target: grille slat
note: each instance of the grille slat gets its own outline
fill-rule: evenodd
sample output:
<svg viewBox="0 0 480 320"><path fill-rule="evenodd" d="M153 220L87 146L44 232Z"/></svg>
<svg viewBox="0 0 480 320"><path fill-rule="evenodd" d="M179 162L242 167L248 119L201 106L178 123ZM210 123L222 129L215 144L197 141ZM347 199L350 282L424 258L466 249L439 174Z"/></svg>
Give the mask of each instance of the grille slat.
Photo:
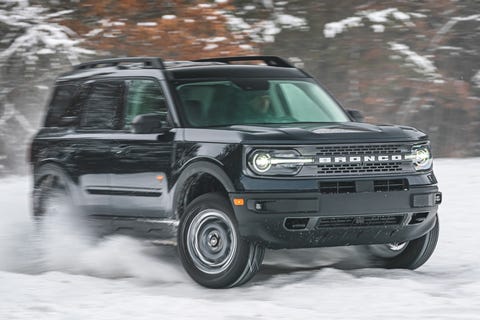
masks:
<svg viewBox="0 0 480 320"><path fill-rule="evenodd" d="M360 144L358 145L330 145L320 146L316 147L318 155L325 156L357 155L363 155L386 154L404 153L408 151L405 145L399 144Z"/></svg>
<svg viewBox="0 0 480 320"><path fill-rule="evenodd" d="M401 224L405 217L405 215L382 215L380 216L364 216L342 217L324 217L319 219L316 225L315 229L330 228L358 227L381 226L388 226L397 225Z"/></svg>
<svg viewBox="0 0 480 320"><path fill-rule="evenodd" d="M383 179L381 180L341 181L323 181L319 183L319 190L321 194L355 193L356 192L385 192L402 191L409 190L409 185L407 179ZM358 186L359 183L362 186Z"/></svg>

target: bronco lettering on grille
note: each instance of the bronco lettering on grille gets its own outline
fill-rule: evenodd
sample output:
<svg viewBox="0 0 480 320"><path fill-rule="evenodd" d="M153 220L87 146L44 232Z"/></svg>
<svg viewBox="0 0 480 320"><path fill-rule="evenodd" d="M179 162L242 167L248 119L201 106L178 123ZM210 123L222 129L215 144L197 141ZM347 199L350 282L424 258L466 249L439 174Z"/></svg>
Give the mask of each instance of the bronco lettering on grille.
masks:
<svg viewBox="0 0 480 320"><path fill-rule="evenodd" d="M318 157L318 163L361 163L374 162L397 161L408 160L405 155L397 154L399 155L381 155L375 156L377 155L359 156L346 156L324 157Z"/></svg>

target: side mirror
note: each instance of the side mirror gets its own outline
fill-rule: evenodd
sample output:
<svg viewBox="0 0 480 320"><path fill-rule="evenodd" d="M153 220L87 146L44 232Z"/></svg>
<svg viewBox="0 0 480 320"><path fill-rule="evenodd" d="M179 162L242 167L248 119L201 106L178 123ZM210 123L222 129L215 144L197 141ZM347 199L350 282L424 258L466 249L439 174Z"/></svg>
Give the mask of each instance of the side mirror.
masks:
<svg viewBox="0 0 480 320"><path fill-rule="evenodd" d="M347 110L347 112L352 119L356 122L362 122L364 121L364 117L362 113L360 111L356 110Z"/></svg>
<svg viewBox="0 0 480 320"><path fill-rule="evenodd" d="M160 133L165 131L164 123L163 122L165 115L152 113L148 113L150 114L145 114L137 115L133 120L131 124L133 134L134 133L139 134L156 133Z"/></svg>

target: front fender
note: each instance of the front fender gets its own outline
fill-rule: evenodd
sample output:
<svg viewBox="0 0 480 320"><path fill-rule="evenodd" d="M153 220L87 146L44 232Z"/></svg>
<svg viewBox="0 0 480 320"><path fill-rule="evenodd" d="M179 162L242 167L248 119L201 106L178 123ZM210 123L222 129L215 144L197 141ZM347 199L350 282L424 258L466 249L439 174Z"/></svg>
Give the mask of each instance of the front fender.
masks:
<svg viewBox="0 0 480 320"><path fill-rule="evenodd" d="M178 211L179 207L182 203L183 198L185 195L186 189L188 186L188 182L196 176L200 174L208 174L212 176L218 180L223 186L228 193L236 192L234 185L228 176L225 172L222 167L215 163L206 159L203 159L192 162L183 169L173 188L172 192L173 196L172 207L172 212L174 212L174 216L178 218Z"/></svg>

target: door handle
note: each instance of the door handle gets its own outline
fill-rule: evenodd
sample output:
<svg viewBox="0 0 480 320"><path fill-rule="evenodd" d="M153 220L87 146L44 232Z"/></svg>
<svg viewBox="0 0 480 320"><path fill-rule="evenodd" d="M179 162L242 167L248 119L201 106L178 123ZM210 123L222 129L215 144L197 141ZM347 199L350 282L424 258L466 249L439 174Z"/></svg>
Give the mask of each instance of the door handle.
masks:
<svg viewBox="0 0 480 320"><path fill-rule="evenodd" d="M130 146L128 145L121 145L119 146L113 147L111 148L111 152L116 156L120 156L124 155L128 153L130 149Z"/></svg>

